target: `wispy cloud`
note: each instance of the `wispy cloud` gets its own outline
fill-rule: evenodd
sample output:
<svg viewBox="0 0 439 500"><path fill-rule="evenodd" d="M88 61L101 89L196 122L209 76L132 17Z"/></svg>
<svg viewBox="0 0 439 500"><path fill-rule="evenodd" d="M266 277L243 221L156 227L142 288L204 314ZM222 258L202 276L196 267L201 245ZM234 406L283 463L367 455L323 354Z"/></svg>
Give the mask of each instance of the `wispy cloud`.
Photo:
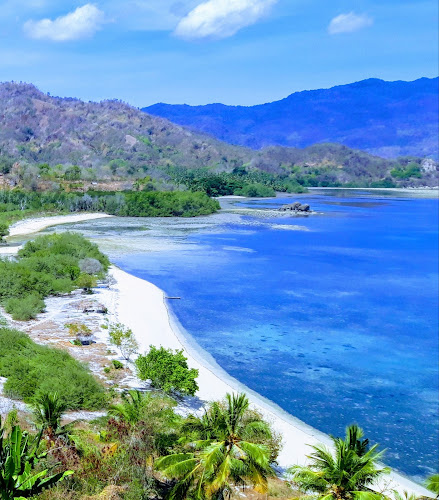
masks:
<svg viewBox="0 0 439 500"><path fill-rule="evenodd" d="M353 12L350 12L345 14L341 14L333 18L330 22L328 28L328 33L330 34L351 33L372 25L373 23L373 19L365 14L357 14Z"/></svg>
<svg viewBox="0 0 439 500"><path fill-rule="evenodd" d="M225 38L233 35L242 28L253 24L267 13L271 6L275 4L278 0L208 0L201 3L180 20L174 32L178 36L182 38L192 39L207 38Z"/></svg>
<svg viewBox="0 0 439 500"><path fill-rule="evenodd" d="M74 11L53 20L48 18L37 21L31 20L27 21L24 25L24 31L30 38L37 39L45 39L59 42L82 39L92 36L101 27L104 22L104 13L94 5L90 4L79 7Z"/></svg>

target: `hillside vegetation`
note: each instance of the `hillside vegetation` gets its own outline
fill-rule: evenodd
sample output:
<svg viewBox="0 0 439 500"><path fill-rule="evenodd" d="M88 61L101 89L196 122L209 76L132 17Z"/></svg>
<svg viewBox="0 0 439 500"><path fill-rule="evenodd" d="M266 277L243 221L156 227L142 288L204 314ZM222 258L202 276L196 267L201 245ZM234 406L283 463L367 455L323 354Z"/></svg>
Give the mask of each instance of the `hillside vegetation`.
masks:
<svg viewBox="0 0 439 500"><path fill-rule="evenodd" d="M2 83L0 87L0 188L20 188L43 191L63 190L68 191L106 190L110 191L131 190L151 191L198 190L211 183L211 179L195 183L189 180L221 175L228 176L235 189L242 194L253 193L264 196L275 191L299 191L308 186L335 186L348 184L354 186L435 185L436 166L428 173L421 168L422 159L413 157L388 160L337 144L317 144L303 149L279 147L269 147L258 151L225 143L206 135L192 131L161 118L150 115L119 101L84 102L77 99L52 97L41 92L32 85L17 83ZM416 175L392 176L391 171L404 171L411 162L416 165Z"/></svg>
<svg viewBox="0 0 439 500"><path fill-rule="evenodd" d="M397 81L389 82L377 79L371 79L327 89L297 92L279 101L249 107L212 104L201 106L158 104L144 108L146 112L166 118L176 123L190 127L195 130L205 132L230 143L258 149L272 145L295 147L306 147L316 143L334 142L389 158L403 155L438 156L438 78L422 78L412 82Z"/></svg>

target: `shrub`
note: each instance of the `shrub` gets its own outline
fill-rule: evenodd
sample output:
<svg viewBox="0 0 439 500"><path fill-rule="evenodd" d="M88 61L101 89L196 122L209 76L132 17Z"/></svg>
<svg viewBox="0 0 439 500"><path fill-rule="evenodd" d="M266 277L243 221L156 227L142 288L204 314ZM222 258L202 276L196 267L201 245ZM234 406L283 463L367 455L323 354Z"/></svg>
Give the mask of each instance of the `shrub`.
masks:
<svg viewBox="0 0 439 500"><path fill-rule="evenodd" d="M129 361L130 357L138 351L138 344L131 329L126 327L120 323L115 323L108 326L109 336L110 343L119 349L121 353L125 360Z"/></svg>
<svg viewBox="0 0 439 500"><path fill-rule="evenodd" d="M0 375L7 378L4 388L6 395L22 399L30 404L43 394L52 393L57 393L60 401L71 409L87 409L91 410L103 408L107 400L104 389L85 366L64 351L37 344L31 340L29 336L21 332L6 328L0 328Z"/></svg>
<svg viewBox="0 0 439 500"><path fill-rule="evenodd" d="M124 367L123 363L122 363L119 361L114 359L112 360L112 364L114 368L114 369L118 370L119 369L123 369Z"/></svg>
<svg viewBox="0 0 439 500"><path fill-rule="evenodd" d="M86 258L79 261L79 266L80 270L82 273L86 273L92 275L96 275L100 273L102 271L103 267L102 265L97 259L93 258Z"/></svg>
<svg viewBox="0 0 439 500"><path fill-rule="evenodd" d="M92 330L86 325L82 323L68 323L64 325L68 330L70 335L74 336L78 339L82 337L87 337L87 338L92 336Z"/></svg>
<svg viewBox="0 0 439 500"><path fill-rule="evenodd" d="M76 281L76 285L80 288L81 288L87 293L92 293L92 288L96 286L97 285L97 281L95 277L89 274L84 273L79 276Z"/></svg>
<svg viewBox="0 0 439 500"><path fill-rule="evenodd" d="M8 224L4 223L5 222L0 222L0 243L3 243L4 241L4 237L8 235L9 233L9 228Z"/></svg>
<svg viewBox="0 0 439 500"><path fill-rule="evenodd" d="M170 394L174 393L194 396L198 388L196 381L198 374L198 369L189 369L187 363L187 359L183 354L182 350L175 351L161 347L157 348L151 345L148 353L144 355L139 355L135 363L138 377L142 380L150 380L152 386L162 389L165 393Z"/></svg>
<svg viewBox="0 0 439 500"><path fill-rule="evenodd" d="M92 275L80 272L79 262L85 262L89 267L106 271L109 266L108 258L100 252L97 246L78 234L72 233L58 234L41 236L32 241L27 242L23 248L19 251L17 260L0 259L0 300L11 313L15 315L14 319L31 319L44 309L43 299L48 296L69 293L79 286L89 292L96 283L96 279Z"/></svg>
<svg viewBox="0 0 439 500"><path fill-rule="evenodd" d="M36 294L30 294L23 298L11 298L5 302L5 309L7 313L11 314L14 320L27 321L36 317L39 313L43 311L45 306L44 302L41 297Z"/></svg>
<svg viewBox="0 0 439 500"><path fill-rule="evenodd" d="M249 184L244 185L242 189L238 189L234 191L234 195L240 195L248 197L274 197L276 193L273 188L259 183Z"/></svg>

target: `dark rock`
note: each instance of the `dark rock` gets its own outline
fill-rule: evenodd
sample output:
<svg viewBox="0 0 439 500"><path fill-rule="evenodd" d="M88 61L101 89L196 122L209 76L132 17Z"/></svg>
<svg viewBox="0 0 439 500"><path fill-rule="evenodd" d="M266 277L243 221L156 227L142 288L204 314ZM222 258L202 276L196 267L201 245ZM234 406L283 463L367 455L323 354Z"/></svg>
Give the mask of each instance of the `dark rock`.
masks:
<svg viewBox="0 0 439 500"><path fill-rule="evenodd" d="M293 202L295 203L284 205L278 209L280 210L278 211L284 211L305 212L311 212L310 205L306 204L302 204L299 202Z"/></svg>
<svg viewBox="0 0 439 500"><path fill-rule="evenodd" d="M305 212L309 212L310 210L310 206L307 204L299 204L299 206L297 208L298 211Z"/></svg>

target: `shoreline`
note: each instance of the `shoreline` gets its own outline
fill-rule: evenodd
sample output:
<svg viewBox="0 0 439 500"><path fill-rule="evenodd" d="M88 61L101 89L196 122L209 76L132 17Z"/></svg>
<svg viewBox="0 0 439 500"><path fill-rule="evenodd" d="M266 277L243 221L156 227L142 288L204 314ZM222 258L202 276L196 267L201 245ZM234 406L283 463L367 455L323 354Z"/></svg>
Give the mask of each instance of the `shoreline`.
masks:
<svg viewBox="0 0 439 500"><path fill-rule="evenodd" d="M198 384L199 390L195 398L186 398L181 406L188 412L201 411L207 402L223 398L227 392L246 392L253 407L261 413L271 424L274 430L282 435L283 445L278 458L279 467L283 470L292 465L306 463L306 457L311 451L308 445L320 443L331 446L330 437L293 416L285 411L276 404L253 391L224 371L196 342L182 327L171 308L166 301L166 293L152 283L127 273L113 265L110 270L110 275L114 280L116 295L115 313L117 320L131 328L139 344L139 352L147 350L150 344L175 349L183 349L185 355L188 359L188 365L199 370ZM397 472L393 471L377 485L377 490L397 489L401 494L405 491L423 496L431 494L419 484Z"/></svg>
<svg viewBox="0 0 439 500"><path fill-rule="evenodd" d="M12 237L21 236L38 232L48 227L56 225L79 222L95 219L113 217L112 215L101 213L78 213L78 214L50 216L44 217L34 217L18 221L10 226L9 231L8 239Z"/></svg>
<svg viewBox="0 0 439 500"><path fill-rule="evenodd" d="M189 366L199 370L198 384L200 388L195 398L185 398L180 407L186 412L200 412L207 402L223 398L227 392L246 392L252 405L271 423L275 431L282 435L283 445L279 455L278 462L281 469L297 464L304 464L310 451L309 445L320 443L331 445L329 436L308 425L282 409L275 403L254 392L232 377L215 362L211 355L204 351L181 325L167 301L165 292L152 283L130 274L112 265L108 274L114 280L110 287L115 291L111 314L116 320L131 328L139 344L139 352L147 350L150 344L175 349L182 349L188 359ZM42 218L26 219L12 226L15 230L11 236L21 236L32 233L53 225L89 220L108 216L104 214L77 214ZM394 489L425 496L432 493L410 479L396 472L392 472L377 485L377 490ZM20 247L3 247L12 253Z"/></svg>

